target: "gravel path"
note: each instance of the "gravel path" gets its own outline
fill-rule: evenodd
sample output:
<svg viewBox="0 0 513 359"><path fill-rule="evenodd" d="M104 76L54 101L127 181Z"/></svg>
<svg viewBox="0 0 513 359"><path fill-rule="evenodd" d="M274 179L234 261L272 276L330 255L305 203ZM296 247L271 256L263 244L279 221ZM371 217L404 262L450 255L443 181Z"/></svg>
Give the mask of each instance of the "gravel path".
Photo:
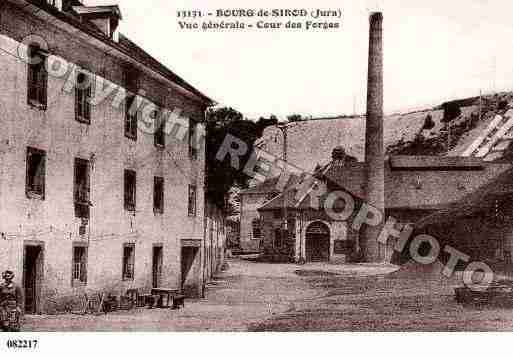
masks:
<svg viewBox="0 0 513 359"><path fill-rule="evenodd" d="M439 267L406 266L400 269L394 266L309 264L302 266L291 264L266 264L243 260L231 260L229 269L208 287L206 300L187 300L185 308L178 311L166 309L139 309L128 312L119 312L98 316L63 315L59 316L27 316L23 330L31 331L261 331L440 331L513 330L513 309L465 307L455 303L453 291L458 284L458 279L447 279L441 276Z"/></svg>

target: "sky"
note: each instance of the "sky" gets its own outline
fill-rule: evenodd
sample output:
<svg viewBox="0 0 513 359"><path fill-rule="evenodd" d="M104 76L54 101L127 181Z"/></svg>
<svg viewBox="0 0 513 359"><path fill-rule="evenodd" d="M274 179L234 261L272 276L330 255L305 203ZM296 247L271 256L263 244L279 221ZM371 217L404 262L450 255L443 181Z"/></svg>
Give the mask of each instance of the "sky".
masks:
<svg viewBox="0 0 513 359"><path fill-rule="evenodd" d="M119 30L184 79L221 105L232 106L250 118L274 114L281 118L294 113L316 117L365 112L368 36L368 16L371 11L382 11L384 19L384 99L386 113L423 108L438 104L442 101L496 91L513 89L513 3L509 0L286 0L219 0L207 2L203 0L83 0L86 5L119 4L123 17ZM342 13L341 29L328 31L226 31L210 32L180 30L176 10L208 10L250 8L317 9L340 9Z"/></svg>

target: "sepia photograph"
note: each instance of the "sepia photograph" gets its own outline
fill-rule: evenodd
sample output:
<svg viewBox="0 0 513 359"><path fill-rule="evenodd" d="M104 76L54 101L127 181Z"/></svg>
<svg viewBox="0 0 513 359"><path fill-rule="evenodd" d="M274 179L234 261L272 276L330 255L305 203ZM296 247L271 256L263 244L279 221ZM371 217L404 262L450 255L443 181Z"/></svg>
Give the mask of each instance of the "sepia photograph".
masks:
<svg viewBox="0 0 513 359"><path fill-rule="evenodd" d="M2 351L37 351L47 333L235 333L295 333L297 343L308 333L453 333L513 331L513 48L512 4L498 1L397 1L391 0L247 1L219 0L207 4L198 0L0 0L0 322Z"/></svg>

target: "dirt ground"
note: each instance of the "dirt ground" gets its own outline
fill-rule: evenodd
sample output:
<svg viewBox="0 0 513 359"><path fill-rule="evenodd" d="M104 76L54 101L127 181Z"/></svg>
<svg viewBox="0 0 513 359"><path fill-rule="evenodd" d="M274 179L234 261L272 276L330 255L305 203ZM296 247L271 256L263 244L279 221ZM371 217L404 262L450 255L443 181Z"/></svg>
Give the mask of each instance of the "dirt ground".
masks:
<svg viewBox="0 0 513 359"><path fill-rule="evenodd" d="M513 330L513 309L478 307L464 307L454 302L454 287L459 285L457 278L447 279L440 275L441 269L436 266L406 266L400 269L392 266L311 264L306 265L257 263L252 261L235 259L229 262L230 268L207 288L207 298L202 300L187 300L185 308L177 311L166 309L139 309L128 312L122 311L99 316L64 315L60 316L28 316L25 320L23 331L264 331L444 331Z"/></svg>

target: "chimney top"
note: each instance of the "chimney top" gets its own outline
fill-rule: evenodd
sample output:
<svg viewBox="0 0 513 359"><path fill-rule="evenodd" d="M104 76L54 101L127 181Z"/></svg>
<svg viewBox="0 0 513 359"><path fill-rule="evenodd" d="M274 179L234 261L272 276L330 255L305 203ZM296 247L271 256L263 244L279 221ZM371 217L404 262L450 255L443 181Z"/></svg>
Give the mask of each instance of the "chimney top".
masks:
<svg viewBox="0 0 513 359"><path fill-rule="evenodd" d="M71 6L72 12L79 16L81 20L89 22L93 24L109 38L114 39L116 34L119 23L122 18L121 11L117 5L88 6L80 5L82 6Z"/></svg>
<svg viewBox="0 0 513 359"><path fill-rule="evenodd" d="M370 14L369 21L371 30L371 34L373 30L381 30L382 28L383 16L381 12L374 12Z"/></svg>
<svg viewBox="0 0 513 359"><path fill-rule="evenodd" d="M371 12L370 15L370 19L373 20L382 20L383 18L382 12Z"/></svg>

